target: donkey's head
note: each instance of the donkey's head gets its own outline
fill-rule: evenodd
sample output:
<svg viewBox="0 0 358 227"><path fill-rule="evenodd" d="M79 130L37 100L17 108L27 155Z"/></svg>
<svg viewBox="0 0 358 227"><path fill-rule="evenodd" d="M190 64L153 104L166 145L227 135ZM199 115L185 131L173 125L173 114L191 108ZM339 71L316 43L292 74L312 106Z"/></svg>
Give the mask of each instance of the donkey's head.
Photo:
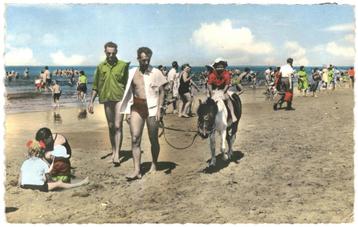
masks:
<svg viewBox="0 0 358 227"><path fill-rule="evenodd" d="M208 98L203 104L200 99L199 102L200 104L197 111L198 119L198 134L203 138L208 138L210 134L214 131L215 127L215 118L218 111L218 108L215 102L215 101L210 98Z"/></svg>

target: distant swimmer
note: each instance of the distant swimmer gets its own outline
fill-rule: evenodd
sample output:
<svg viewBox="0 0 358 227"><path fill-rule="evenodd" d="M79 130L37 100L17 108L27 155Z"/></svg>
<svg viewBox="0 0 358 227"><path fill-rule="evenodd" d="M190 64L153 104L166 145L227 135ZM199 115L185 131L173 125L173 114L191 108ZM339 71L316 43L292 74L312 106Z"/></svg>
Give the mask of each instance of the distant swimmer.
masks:
<svg viewBox="0 0 358 227"><path fill-rule="evenodd" d="M94 74L94 77L90 102L88 106L88 112L92 114L94 113L94 102L97 96L99 97L99 103L104 104L104 108L109 130L109 133L112 150L112 163L119 166L119 153L121 148L123 136L122 130L123 120L123 114L121 114L119 109L122 99L125 87L127 83L129 63L120 60L116 57L117 53L117 43L109 42L104 45L104 51L107 59L98 65Z"/></svg>
<svg viewBox="0 0 358 227"><path fill-rule="evenodd" d="M85 101L85 96L87 92L87 77L84 72L84 71L81 70L80 73L80 75L78 79L77 86L77 96L78 100L79 100L84 103Z"/></svg>
<svg viewBox="0 0 358 227"><path fill-rule="evenodd" d="M29 77L29 69L27 66L24 71L23 77L25 78L23 79L28 79Z"/></svg>
<svg viewBox="0 0 358 227"><path fill-rule="evenodd" d="M51 77L51 73L48 68L48 66L45 66L44 75L45 86L45 90L46 92L51 85L52 80Z"/></svg>
<svg viewBox="0 0 358 227"><path fill-rule="evenodd" d="M54 80L52 83L52 87L51 85L50 89L52 92L53 99L54 105L57 109L58 108L60 107L60 103L59 100L62 93L61 86L57 83L58 82Z"/></svg>

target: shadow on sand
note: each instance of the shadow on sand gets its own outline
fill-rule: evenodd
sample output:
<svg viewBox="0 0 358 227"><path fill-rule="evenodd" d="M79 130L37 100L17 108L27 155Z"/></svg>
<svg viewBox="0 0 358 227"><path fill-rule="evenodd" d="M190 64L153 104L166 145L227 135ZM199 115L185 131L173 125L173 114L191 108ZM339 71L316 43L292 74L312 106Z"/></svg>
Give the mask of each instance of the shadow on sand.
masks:
<svg viewBox="0 0 358 227"><path fill-rule="evenodd" d="M202 170L201 172L208 174L210 174L218 172L222 169L226 168L230 163L231 162L233 162L238 163L240 159L241 159L245 156L244 155L241 151L233 151L233 153L231 159L226 161L222 159L222 155L221 153L216 156L216 165L214 166L209 166ZM210 163L211 159L210 159L206 161L208 162L206 163Z"/></svg>
<svg viewBox="0 0 358 227"><path fill-rule="evenodd" d="M177 164L172 162L158 162L157 167L157 171L164 171L165 174L169 174L173 171L172 170L176 168ZM151 162L145 162L141 164L141 171L144 176L148 171L149 171L151 166Z"/></svg>
<svg viewBox="0 0 358 227"><path fill-rule="evenodd" d="M5 207L5 213L9 213L14 212L18 210L18 208L14 207Z"/></svg>
<svg viewBox="0 0 358 227"><path fill-rule="evenodd" d="M119 158L120 162L116 164L115 163L115 167L119 167L120 165L121 164L127 161L132 158L132 151L130 150L121 150L119 153ZM101 159L105 159L111 156L112 154L113 153L109 153L105 155L100 157ZM143 153L143 151L140 152Z"/></svg>

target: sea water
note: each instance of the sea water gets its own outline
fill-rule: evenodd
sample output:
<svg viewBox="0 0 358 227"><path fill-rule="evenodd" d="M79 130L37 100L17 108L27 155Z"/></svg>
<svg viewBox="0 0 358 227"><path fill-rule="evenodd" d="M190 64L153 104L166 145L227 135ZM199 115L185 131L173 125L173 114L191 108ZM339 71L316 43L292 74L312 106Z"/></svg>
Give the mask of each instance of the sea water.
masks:
<svg viewBox="0 0 358 227"><path fill-rule="evenodd" d="M77 99L77 95L76 84L70 84L70 76L56 76L52 73L57 69L61 70L72 69L81 71L82 69L88 77L87 92L87 100L89 100L93 82L93 77L96 67L97 66L49 66L49 70L52 74L52 80L56 80L61 85L62 93L60 100L61 106L67 107L81 105ZM5 89L7 94L31 94L36 93L34 82L44 68L44 66L6 66L5 68L6 72L16 71L20 77L17 79L13 79L10 81L4 79ZM20 96L21 98L6 99L5 106L5 112L9 113L37 111L45 111L52 108L52 96L50 92L44 92L38 95L28 95ZM243 72L245 68L248 68L257 74L257 80L259 85L264 79L264 71L270 66L229 66L228 69L238 69ZM191 72L194 76L194 80L199 80L200 73L206 70L206 66L193 66ZM24 72L27 67L29 68L29 78L24 79ZM349 66L336 67L339 70L347 70ZM314 67L306 67L306 71L310 74ZM75 80L76 82L79 76L75 76ZM168 71L170 68L168 65L167 67ZM297 70L299 68L293 67Z"/></svg>

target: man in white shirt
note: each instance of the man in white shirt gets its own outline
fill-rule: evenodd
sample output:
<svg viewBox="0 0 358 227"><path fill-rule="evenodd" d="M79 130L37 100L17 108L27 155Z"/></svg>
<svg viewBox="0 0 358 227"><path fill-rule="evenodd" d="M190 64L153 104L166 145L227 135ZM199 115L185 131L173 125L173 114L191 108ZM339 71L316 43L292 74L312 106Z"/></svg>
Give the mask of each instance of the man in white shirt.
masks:
<svg viewBox="0 0 358 227"><path fill-rule="evenodd" d="M286 111L287 110L294 110L294 108L292 108L293 90L293 86L292 79L294 71L292 67L293 61L292 57L287 59L287 64L280 67L281 78L281 82L285 92L285 96L284 99L287 103Z"/></svg>
<svg viewBox="0 0 358 227"><path fill-rule="evenodd" d="M172 94L173 111L173 115L177 113L177 108L176 103L178 95L179 80L178 65L177 61L173 61L172 63L172 67L168 73L168 81L170 84L170 91Z"/></svg>
<svg viewBox="0 0 358 227"><path fill-rule="evenodd" d="M129 180L141 179L140 165L141 161L141 147L140 147L143 130L146 121L151 147L152 161L150 171L156 171L157 167L157 161L160 149L158 138L158 129L161 116L161 109L164 99L164 85L168 82L160 70L154 68L149 64L152 56L152 51L147 47L142 47L137 50L137 58L139 62L139 67L132 68L129 72L128 80L124 94L122 104L120 108L120 111L130 115L130 128L132 140L132 150L134 166L134 172L125 177Z"/></svg>
<svg viewBox="0 0 358 227"><path fill-rule="evenodd" d="M272 69L270 66L269 68L265 70L264 75L265 73L265 78L268 84L271 82L272 82Z"/></svg>

